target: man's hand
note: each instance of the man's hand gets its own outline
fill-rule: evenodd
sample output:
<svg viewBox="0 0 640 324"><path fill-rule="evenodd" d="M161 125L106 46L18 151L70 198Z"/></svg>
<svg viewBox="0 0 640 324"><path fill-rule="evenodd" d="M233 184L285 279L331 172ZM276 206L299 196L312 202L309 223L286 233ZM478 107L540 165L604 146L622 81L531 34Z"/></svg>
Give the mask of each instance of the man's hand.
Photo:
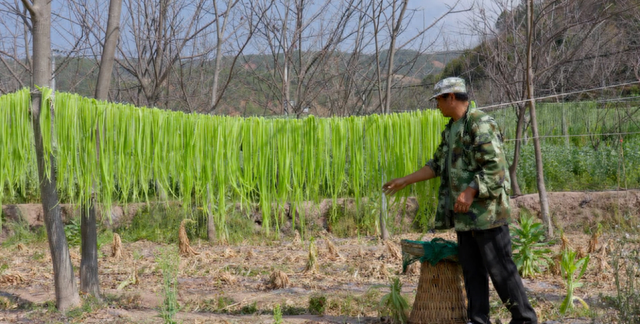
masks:
<svg viewBox="0 0 640 324"><path fill-rule="evenodd" d="M398 191L406 187L409 183L409 181L405 179L405 177L401 178L397 178L392 180L388 182L383 185L382 189L385 194L390 195L394 194Z"/></svg>
<svg viewBox="0 0 640 324"><path fill-rule="evenodd" d="M455 203L454 208L454 212L459 213L467 213L469 210L470 206L472 203L474 198L477 193L477 190L473 188L469 187L467 187L458 197Z"/></svg>

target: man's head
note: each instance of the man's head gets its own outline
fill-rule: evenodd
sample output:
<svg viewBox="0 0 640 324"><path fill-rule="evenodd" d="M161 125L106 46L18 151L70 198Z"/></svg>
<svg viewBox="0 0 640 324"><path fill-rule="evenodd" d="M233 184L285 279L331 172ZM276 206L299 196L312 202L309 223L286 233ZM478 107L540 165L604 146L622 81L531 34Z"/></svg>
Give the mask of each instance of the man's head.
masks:
<svg viewBox="0 0 640 324"><path fill-rule="evenodd" d="M434 87L434 94L430 99L437 99L437 106L445 117L451 117L456 120L466 113L468 98L465 82L462 78L454 77L450 77L439 81Z"/></svg>
<svg viewBox="0 0 640 324"><path fill-rule="evenodd" d="M464 79L457 77L449 77L444 79L443 79L436 83L434 87L434 95L429 99L431 100L436 98L439 96L450 93L456 93L467 94L466 86Z"/></svg>

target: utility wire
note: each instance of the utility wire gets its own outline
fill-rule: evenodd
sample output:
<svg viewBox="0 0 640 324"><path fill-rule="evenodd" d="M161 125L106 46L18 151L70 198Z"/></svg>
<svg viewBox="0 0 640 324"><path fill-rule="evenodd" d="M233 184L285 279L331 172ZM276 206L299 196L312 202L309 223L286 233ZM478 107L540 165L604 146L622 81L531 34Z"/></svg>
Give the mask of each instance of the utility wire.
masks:
<svg viewBox="0 0 640 324"><path fill-rule="evenodd" d="M484 109L500 107L505 106L509 106L514 104L523 103L540 100L567 96L569 95L595 91L631 85L640 84L640 81L634 81L630 82L619 84L588 89L551 95L542 97L538 97L531 99L527 99L504 103L480 107L477 109Z"/></svg>
<svg viewBox="0 0 640 324"><path fill-rule="evenodd" d="M629 135L640 134L640 132L623 132L619 133L601 133L585 134L563 135L551 135L545 136L531 137L527 137L527 140L532 139L536 139L536 138L540 139L549 138L556 138L577 137L581 137L600 136L621 135ZM504 140L504 142L508 142L517 141L518 139L506 139L508 140ZM519 139L519 140L523 141L525 139L523 138Z"/></svg>

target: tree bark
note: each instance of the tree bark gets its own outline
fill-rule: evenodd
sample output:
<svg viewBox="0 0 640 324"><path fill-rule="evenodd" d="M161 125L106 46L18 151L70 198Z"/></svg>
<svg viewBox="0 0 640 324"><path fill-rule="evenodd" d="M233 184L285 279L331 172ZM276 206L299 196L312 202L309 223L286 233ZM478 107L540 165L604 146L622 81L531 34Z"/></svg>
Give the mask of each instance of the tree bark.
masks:
<svg viewBox="0 0 640 324"><path fill-rule="evenodd" d="M97 298L100 298L100 289L98 271L97 229L96 222L95 200L92 198L88 205L83 205L81 208L81 247L82 255L80 267L80 288L82 292L87 293Z"/></svg>
<svg viewBox="0 0 640 324"><path fill-rule="evenodd" d="M58 195L56 189L56 171L54 155L50 152L45 152L40 121L42 97L41 92L33 89L31 111L33 119L32 125L34 130L35 147L41 198L47 235L53 266L56 301L57 308L62 311L67 310L80 304L80 300L63 225ZM34 0L33 3L27 0L21 0L29 12L32 23L33 45L33 86L49 87L51 79L51 39L50 35L51 23L51 2L47 0ZM48 178L45 162L45 154L49 154L49 163ZM52 109L48 104L44 109Z"/></svg>
<svg viewBox="0 0 640 324"><path fill-rule="evenodd" d="M533 21L533 0L527 0L527 20L528 28L527 51L527 97L529 105L530 115L531 119L532 135L534 143L534 149L535 153L537 182L541 207L541 216L543 223L547 229L547 233L549 237L553 237L553 229L550 218L549 212L549 208L546 189L544 181L544 177L543 164L540 145L540 140L538 131L535 107L534 88L534 75L532 63Z"/></svg>

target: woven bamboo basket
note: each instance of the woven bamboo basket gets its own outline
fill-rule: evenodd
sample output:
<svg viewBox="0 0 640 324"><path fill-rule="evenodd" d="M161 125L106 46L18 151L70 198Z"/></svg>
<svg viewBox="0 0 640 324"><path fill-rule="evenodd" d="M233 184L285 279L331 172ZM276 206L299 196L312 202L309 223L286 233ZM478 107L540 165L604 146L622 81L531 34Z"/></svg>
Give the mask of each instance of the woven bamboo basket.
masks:
<svg viewBox="0 0 640 324"><path fill-rule="evenodd" d="M416 296L410 316L409 321L410 324L463 324L467 322L466 300L467 301L462 274L462 270L455 257L447 257L439 262L434 266L426 262L421 264L421 271ZM403 252L420 257L425 253L421 245L403 241L401 243Z"/></svg>

